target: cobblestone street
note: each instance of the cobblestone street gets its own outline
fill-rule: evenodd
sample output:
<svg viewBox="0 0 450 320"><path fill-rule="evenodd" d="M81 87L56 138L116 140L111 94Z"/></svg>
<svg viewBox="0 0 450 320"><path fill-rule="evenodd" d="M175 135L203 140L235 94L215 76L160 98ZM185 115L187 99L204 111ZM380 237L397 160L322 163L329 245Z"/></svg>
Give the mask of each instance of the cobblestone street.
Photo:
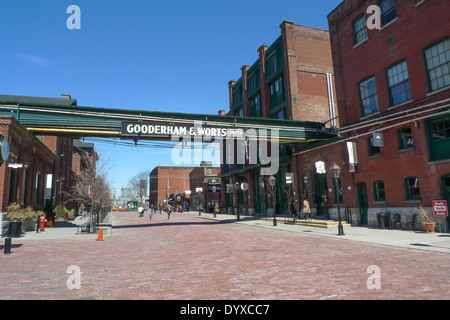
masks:
<svg viewBox="0 0 450 320"><path fill-rule="evenodd" d="M260 299L266 300L331 299L447 299L450 291L450 254L430 252L321 237L302 233L287 232L276 228L259 228L242 224L201 219L193 214L172 214L169 221L166 214L155 214L152 220L137 217L137 213L114 213L112 236L105 237L103 241L77 238L49 240L35 240L13 239L12 254L0 256L0 299L114 299L187 300L224 299L237 300ZM67 273L68 266L77 265L81 273L80 289L68 289L67 282L72 273ZM368 266L378 266L380 273L380 289L369 289L366 282L372 274L367 272Z"/></svg>

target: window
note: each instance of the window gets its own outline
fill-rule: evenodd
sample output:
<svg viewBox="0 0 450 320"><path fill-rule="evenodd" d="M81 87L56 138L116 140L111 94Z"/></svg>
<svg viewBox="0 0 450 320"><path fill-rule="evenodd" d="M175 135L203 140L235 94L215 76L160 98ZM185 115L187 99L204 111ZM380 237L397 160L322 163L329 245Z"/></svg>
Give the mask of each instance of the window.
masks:
<svg viewBox="0 0 450 320"><path fill-rule="evenodd" d="M250 95L256 90L260 87L259 70L257 70L251 74L248 79L248 90L247 94Z"/></svg>
<svg viewBox="0 0 450 320"><path fill-rule="evenodd" d="M354 44L356 45L368 38L367 34L366 23L364 14L363 14L353 22L353 28Z"/></svg>
<svg viewBox="0 0 450 320"><path fill-rule="evenodd" d="M284 101L284 92L283 77L281 76L269 85L269 87L270 103L271 107L275 107L276 105L282 101Z"/></svg>
<svg viewBox="0 0 450 320"><path fill-rule="evenodd" d="M361 106L362 110L362 115L365 116L376 112L379 110L378 103L376 86L375 82L375 78L373 76L361 82L360 82L359 86Z"/></svg>
<svg viewBox="0 0 450 320"><path fill-rule="evenodd" d="M372 156L380 154L380 147L373 146L373 137L371 136L368 140L369 156Z"/></svg>
<svg viewBox="0 0 450 320"><path fill-rule="evenodd" d="M285 110L283 109L279 111L272 114L271 117L271 118L275 119L279 119L284 120L286 119L285 114Z"/></svg>
<svg viewBox="0 0 450 320"><path fill-rule="evenodd" d="M262 116L261 103L260 96L259 94L250 100L251 114L252 117L258 117Z"/></svg>
<svg viewBox="0 0 450 320"><path fill-rule="evenodd" d="M243 93L242 86L239 86L238 88L233 91L233 107L235 107L239 105L239 104L243 102Z"/></svg>
<svg viewBox="0 0 450 320"><path fill-rule="evenodd" d="M450 40L446 39L430 47L424 51L428 76L429 81L430 91L434 91L445 87L450 85Z"/></svg>
<svg viewBox="0 0 450 320"><path fill-rule="evenodd" d="M398 130L399 142L399 150L413 148L413 139L411 129L410 127L403 127Z"/></svg>
<svg viewBox="0 0 450 320"><path fill-rule="evenodd" d="M382 180L378 180L373 182L374 196L375 201L384 201L386 200L385 196L385 192L384 183Z"/></svg>
<svg viewBox="0 0 450 320"><path fill-rule="evenodd" d="M446 139L450 138L450 118L447 118L447 119L435 121L431 123L432 135L433 140L437 140Z"/></svg>
<svg viewBox="0 0 450 320"><path fill-rule="evenodd" d="M417 177L408 177L404 179L406 195L406 200L420 200L420 196L419 181Z"/></svg>
<svg viewBox="0 0 450 320"><path fill-rule="evenodd" d="M426 128L428 140L430 156L430 161L437 161L446 159L450 159L450 116L443 116L439 118L428 119L426 122Z"/></svg>
<svg viewBox="0 0 450 320"><path fill-rule="evenodd" d="M235 110L235 116L242 117L244 116L244 108L242 107L237 110Z"/></svg>
<svg viewBox="0 0 450 320"><path fill-rule="evenodd" d="M267 77L269 77L275 73L278 69L278 64L277 55L275 52L269 59L267 63L267 69L266 74L267 72Z"/></svg>
<svg viewBox="0 0 450 320"><path fill-rule="evenodd" d="M383 0L379 1L378 6L380 7L381 13L381 26L384 26L393 20L397 17L394 0Z"/></svg>
<svg viewBox="0 0 450 320"><path fill-rule="evenodd" d="M391 105L396 105L411 99L410 85L409 80L407 68L406 61L403 61L387 69L387 75L388 83Z"/></svg>

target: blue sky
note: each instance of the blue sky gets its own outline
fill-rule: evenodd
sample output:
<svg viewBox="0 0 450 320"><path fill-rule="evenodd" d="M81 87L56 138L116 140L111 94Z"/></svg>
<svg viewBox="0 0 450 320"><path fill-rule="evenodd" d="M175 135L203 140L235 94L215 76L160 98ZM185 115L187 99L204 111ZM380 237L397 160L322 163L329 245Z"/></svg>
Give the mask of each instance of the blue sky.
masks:
<svg viewBox="0 0 450 320"><path fill-rule="evenodd" d="M215 114L221 109L228 110L228 81L239 79L240 69L244 64L253 64L258 58L257 48L264 44L269 45L280 36L279 26L283 20L290 20L297 24L328 30L327 16L342 0L245 0L241 1L197 0L156 1L152 0L112 0L108 1L92 0L40 0L1 0L0 5L0 26L2 42L0 53L0 94L51 97L59 97L61 93L69 93L82 106L176 112ZM157 165L171 165L170 149L125 147L103 142L95 138L95 146L102 159L109 159L111 168L108 175L113 188L120 192L120 186L139 172L150 171ZM81 11L81 30L67 29L66 22L71 15L65 12L70 5L78 5Z"/></svg>

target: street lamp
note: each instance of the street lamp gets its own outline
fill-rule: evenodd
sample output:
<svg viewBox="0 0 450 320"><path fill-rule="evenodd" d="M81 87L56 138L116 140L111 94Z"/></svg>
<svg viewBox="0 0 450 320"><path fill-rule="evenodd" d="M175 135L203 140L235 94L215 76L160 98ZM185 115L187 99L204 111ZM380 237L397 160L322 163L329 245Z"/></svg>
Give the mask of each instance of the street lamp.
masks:
<svg viewBox="0 0 450 320"><path fill-rule="evenodd" d="M272 199L273 217L273 226L277 226L276 216L275 199L274 187L275 185L275 178L273 175L268 178L268 182L271 187L272 191Z"/></svg>
<svg viewBox="0 0 450 320"><path fill-rule="evenodd" d="M239 182L237 182L234 184L234 188L236 191L236 196L237 212L237 220L240 220L239 206L238 201L238 197L237 193L239 189Z"/></svg>
<svg viewBox="0 0 450 320"><path fill-rule="evenodd" d="M336 200L338 212L338 222L339 220L338 227L338 235L345 235L344 232L342 223L341 218L340 208L339 201L339 192L337 182L340 176L340 172L341 170L339 166L338 166L334 163L330 168L331 173L333 180L335 192L337 198Z"/></svg>

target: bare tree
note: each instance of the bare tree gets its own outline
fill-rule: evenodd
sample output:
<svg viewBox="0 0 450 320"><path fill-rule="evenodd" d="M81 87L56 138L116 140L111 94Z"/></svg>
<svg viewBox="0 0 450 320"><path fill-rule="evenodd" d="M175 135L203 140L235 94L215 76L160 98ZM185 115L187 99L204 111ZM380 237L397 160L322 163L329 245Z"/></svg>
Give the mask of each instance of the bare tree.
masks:
<svg viewBox="0 0 450 320"><path fill-rule="evenodd" d="M88 163L85 163L85 169L81 170L75 178L75 182L71 189L71 191L68 195L68 199L79 205L83 206L89 210L91 214L91 227L93 227L93 214L98 212L103 207L107 207L111 206L111 192L106 172L108 172L107 168L109 165L109 161L104 161L93 166Z"/></svg>
<svg viewBox="0 0 450 320"><path fill-rule="evenodd" d="M129 182L139 202L145 202L145 199L148 192L148 176L150 171L143 171L131 178Z"/></svg>

